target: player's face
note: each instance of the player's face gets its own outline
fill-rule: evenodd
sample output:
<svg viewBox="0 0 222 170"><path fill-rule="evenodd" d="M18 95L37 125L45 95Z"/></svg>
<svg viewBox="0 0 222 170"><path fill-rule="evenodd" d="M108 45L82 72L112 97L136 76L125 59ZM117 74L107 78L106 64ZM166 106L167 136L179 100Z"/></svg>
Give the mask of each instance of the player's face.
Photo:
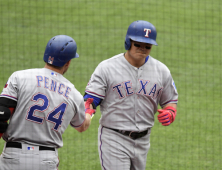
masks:
<svg viewBox="0 0 222 170"><path fill-rule="evenodd" d="M150 53L152 46L152 44L143 43L134 41L131 42L131 47L130 52L133 56L139 59L139 58L143 59L141 58L146 58Z"/></svg>
<svg viewBox="0 0 222 170"><path fill-rule="evenodd" d="M145 60L145 59L150 53L152 46L152 44L143 43L134 41L131 41L131 46L130 50L127 51L126 58L133 66L139 67L144 64Z"/></svg>

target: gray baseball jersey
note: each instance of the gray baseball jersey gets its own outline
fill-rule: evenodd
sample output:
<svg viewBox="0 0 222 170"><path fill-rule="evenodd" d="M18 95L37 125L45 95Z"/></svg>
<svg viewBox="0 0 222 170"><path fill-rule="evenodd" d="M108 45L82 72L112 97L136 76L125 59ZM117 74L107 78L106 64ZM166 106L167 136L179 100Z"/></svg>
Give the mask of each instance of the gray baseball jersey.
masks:
<svg viewBox="0 0 222 170"><path fill-rule="evenodd" d="M178 94L173 79L169 70L164 64L150 56L145 64L139 68L132 66L125 58L123 53L115 56L100 63L97 67L92 75L85 92L96 97L103 99L100 108L102 115L100 119L100 123L102 126L128 131L143 131L154 126L154 115L158 108L158 104L162 107L169 103L177 103L178 99Z"/></svg>
<svg viewBox="0 0 222 170"><path fill-rule="evenodd" d="M74 85L60 74L51 70L44 68L40 69L31 69L14 72L10 77L0 96L17 101L17 106L13 115L11 118L7 131L4 133L3 138L6 141L14 141L36 145L40 145L58 148L63 146L62 135L69 124L74 127L78 127L81 126L85 119L85 110L83 96L75 89Z"/></svg>

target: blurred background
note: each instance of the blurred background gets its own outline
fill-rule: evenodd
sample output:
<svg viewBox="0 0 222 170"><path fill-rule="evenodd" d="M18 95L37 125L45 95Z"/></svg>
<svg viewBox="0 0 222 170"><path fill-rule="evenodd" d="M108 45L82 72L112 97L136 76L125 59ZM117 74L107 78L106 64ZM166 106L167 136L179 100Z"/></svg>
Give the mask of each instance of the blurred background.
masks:
<svg viewBox="0 0 222 170"><path fill-rule="evenodd" d="M141 0L43 0L0 0L0 87L3 88L8 78L14 71L26 69L44 67L43 56L47 42L54 36L60 34L68 35L74 38L77 44L77 53L81 56L71 62L71 68L64 76L72 82L82 95L90 77L97 65L102 61L125 51L124 44L127 28L135 20L145 20L150 22L157 28L157 40L158 46L152 47L151 56L159 60L168 66L174 79L179 94L178 113L175 121L170 127L164 127L156 119L151 136L151 147L147 159L146 170L222 170L222 99L222 73L221 69L222 63L222 0L211 0L151 0L147 1ZM75 129L68 127L63 136L64 144L63 148L59 149L60 170L76 169L81 170L101 170L97 148L97 130L99 125L100 111L98 107L90 128L80 135ZM1 138L0 143L0 152L4 142Z"/></svg>

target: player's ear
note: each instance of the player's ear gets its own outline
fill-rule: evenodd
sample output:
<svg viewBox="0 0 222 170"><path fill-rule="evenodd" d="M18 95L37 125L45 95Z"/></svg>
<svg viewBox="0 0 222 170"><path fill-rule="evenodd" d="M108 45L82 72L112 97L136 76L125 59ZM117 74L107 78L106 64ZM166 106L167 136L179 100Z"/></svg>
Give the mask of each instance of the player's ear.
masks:
<svg viewBox="0 0 222 170"><path fill-rule="evenodd" d="M64 64L66 65L64 66L68 66L68 68L71 62L71 60L70 60Z"/></svg>

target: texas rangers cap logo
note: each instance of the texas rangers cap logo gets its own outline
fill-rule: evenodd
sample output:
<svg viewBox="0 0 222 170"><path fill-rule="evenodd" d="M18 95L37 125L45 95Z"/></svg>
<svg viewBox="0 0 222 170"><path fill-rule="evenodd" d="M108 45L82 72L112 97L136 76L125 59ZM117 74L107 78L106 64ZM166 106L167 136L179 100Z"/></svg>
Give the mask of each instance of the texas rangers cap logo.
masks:
<svg viewBox="0 0 222 170"><path fill-rule="evenodd" d="M144 32L146 32L145 37L149 37L149 33L151 33L151 29L144 28Z"/></svg>
<svg viewBox="0 0 222 170"><path fill-rule="evenodd" d="M49 64L53 64L54 57L49 56L48 61Z"/></svg>

